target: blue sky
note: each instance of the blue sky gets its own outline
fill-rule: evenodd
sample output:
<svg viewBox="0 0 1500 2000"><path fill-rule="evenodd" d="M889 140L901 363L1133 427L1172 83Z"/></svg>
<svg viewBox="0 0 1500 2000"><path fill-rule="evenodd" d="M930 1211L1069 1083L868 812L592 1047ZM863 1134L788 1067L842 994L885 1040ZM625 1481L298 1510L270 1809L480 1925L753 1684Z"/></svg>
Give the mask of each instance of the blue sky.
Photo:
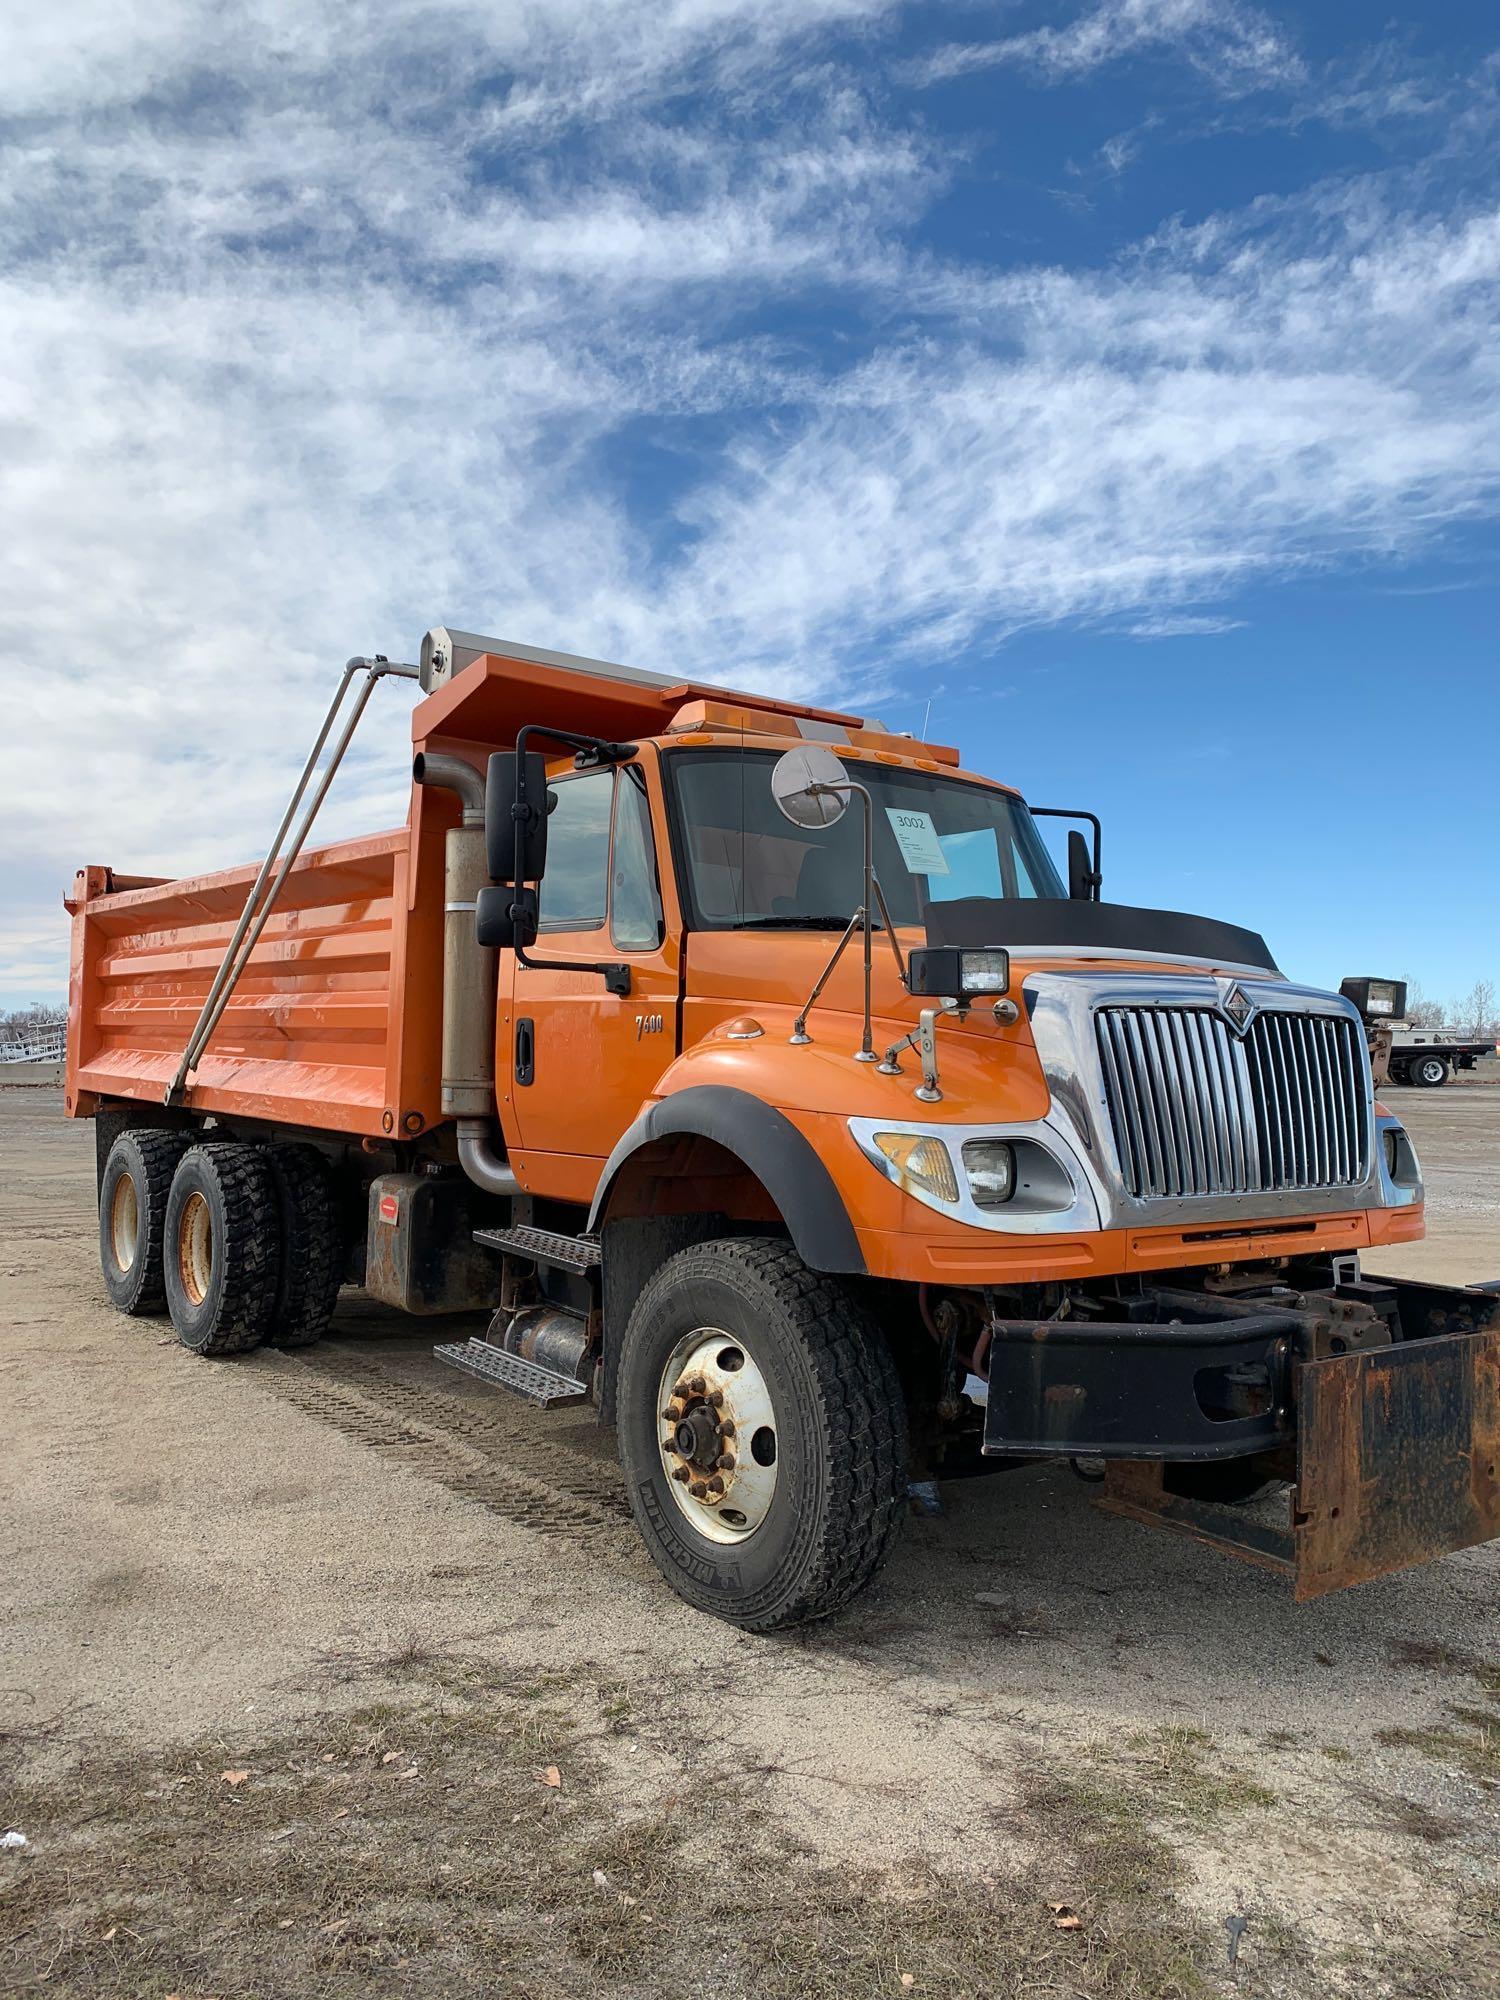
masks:
<svg viewBox="0 0 1500 2000"><path fill-rule="evenodd" d="M227 13L206 0L88 0L13 25L0 87L0 662L20 755L0 796L0 1001L59 994L67 957L59 894L81 861L173 873L250 857L268 836L339 662L357 649L408 655L434 622L862 707L947 740L1039 802L1090 805L1105 815L1107 894L1255 924L1295 976L1407 972L1444 998L1500 971L1496 877L1500 455L1500 29L1491 7L1262 7L1210 0L901 6L897 0L258 1ZM386 689L326 817L330 835L401 817L404 695Z"/></svg>

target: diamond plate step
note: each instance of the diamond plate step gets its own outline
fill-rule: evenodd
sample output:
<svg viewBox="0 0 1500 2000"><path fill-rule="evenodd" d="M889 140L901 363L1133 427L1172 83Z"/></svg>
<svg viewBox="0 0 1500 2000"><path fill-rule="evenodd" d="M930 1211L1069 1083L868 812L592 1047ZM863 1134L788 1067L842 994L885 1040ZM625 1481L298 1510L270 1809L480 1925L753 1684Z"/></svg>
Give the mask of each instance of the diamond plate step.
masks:
<svg viewBox="0 0 1500 2000"><path fill-rule="evenodd" d="M596 1240L525 1226L473 1231L474 1240L485 1247L553 1266L583 1272L593 1269L599 1264L600 1247Z"/></svg>
<svg viewBox="0 0 1500 2000"><path fill-rule="evenodd" d="M434 1356L441 1361L511 1391L533 1405L544 1409L587 1401L588 1391L584 1383L560 1374L478 1338L471 1338L466 1344L452 1343L434 1347Z"/></svg>

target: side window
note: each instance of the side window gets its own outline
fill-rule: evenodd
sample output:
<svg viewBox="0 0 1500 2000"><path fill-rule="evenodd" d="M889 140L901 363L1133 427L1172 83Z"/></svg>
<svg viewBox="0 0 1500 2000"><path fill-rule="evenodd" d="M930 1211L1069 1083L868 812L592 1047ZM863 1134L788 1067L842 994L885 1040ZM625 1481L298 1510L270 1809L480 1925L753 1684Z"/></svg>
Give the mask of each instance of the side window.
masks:
<svg viewBox="0 0 1500 2000"><path fill-rule="evenodd" d="M556 781L550 788L558 799L549 819L546 872L540 888L539 927L542 931L598 929L603 926L607 906L613 772L602 770Z"/></svg>
<svg viewBox="0 0 1500 2000"><path fill-rule="evenodd" d="M652 949L661 942L661 916L649 806L643 776L634 766L620 769L616 788L612 883L611 926L613 942L622 949Z"/></svg>

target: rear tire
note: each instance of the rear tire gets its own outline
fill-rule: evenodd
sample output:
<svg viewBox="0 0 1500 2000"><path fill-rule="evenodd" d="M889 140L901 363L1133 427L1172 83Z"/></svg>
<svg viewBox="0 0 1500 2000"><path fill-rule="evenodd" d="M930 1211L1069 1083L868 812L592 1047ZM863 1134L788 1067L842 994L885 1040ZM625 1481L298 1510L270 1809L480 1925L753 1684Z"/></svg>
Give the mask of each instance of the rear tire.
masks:
<svg viewBox="0 0 1500 2000"><path fill-rule="evenodd" d="M1420 1058L1412 1064L1410 1074L1412 1082L1423 1087L1440 1087L1448 1082L1449 1068L1446 1060L1440 1056L1433 1055Z"/></svg>
<svg viewBox="0 0 1500 2000"><path fill-rule="evenodd" d="M328 1169L317 1150L302 1145L269 1148L269 1160L277 1194L281 1240L280 1273L267 1341L278 1348L296 1348L311 1344L323 1335L336 1305L343 1275L344 1247L338 1211Z"/></svg>
<svg viewBox="0 0 1500 2000"><path fill-rule="evenodd" d="M166 1213L164 1257L166 1300L181 1344L201 1355L219 1355L252 1349L268 1332L281 1269L280 1216L275 1181L264 1149L246 1144L218 1142L196 1145L182 1157L173 1180Z"/></svg>
<svg viewBox="0 0 1500 2000"><path fill-rule="evenodd" d="M123 1131L115 1140L107 1158L99 1195L99 1239L101 1268L108 1297L117 1310L131 1316L158 1314L166 1309L163 1263L165 1217L174 1172L191 1138L180 1132L142 1128Z"/></svg>
<svg viewBox="0 0 1500 2000"><path fill-rule="evenodd" d="M747 1630L766 1632L829 1615L868 1583L891 1549L906 1512L905 1412L900 1382L880 1330L837 1280L811 1272L786 1243L764 1239L728 1238L686 1248L661 1267L643 1289L630 1317L621 1357L617 1404L619 1449L633 1515L654 1562L685 1601ZM697 1428L706 1438L694 1460L679 1448ZM668 1399L677 1381L703 1381L704 1389ZM727 1420L734 1428L716 1447L706 1434ZM725 1464L724 1492L709 1487ZM683 1413L677 1424L664 1417L669 1408Z"/></svg>

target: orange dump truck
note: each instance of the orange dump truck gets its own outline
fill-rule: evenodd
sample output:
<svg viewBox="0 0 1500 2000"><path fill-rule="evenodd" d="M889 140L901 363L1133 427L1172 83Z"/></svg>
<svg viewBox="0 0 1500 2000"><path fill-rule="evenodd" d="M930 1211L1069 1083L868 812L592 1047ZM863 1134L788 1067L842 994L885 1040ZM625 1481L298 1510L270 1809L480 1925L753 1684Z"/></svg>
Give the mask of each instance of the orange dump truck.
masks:
<svg viewBox="0 0 1500 2000"><path fill-rule="evenodd" d="M1500 1297L1361 1274L1362 1256L1422 1233L1422 1182L1408 1135L1375 1097L1361 1019L1345 998L1288 982L1258 935L1228 923L1101 901L1099 833L1069 832L1064 882L1017 792L960 769L957 754L856 718L435 628L417 669L351 660L339 692L359 694L332 750L333 708L266 864L173 881L82 869L74 888L66 1111L97 1121L102 1269L121 1311L168 1311L183 1343L206 1356L318 1338L345 1282L415 1314L488 1312L487 1334L440 1344L443 1358L541 1405L588 1401L614 1426L631 1507L655 1563L688 1602L757 1631L831 1612L868 1581L921 1486L948 1473L1068 1457L1097 1479L1100 1504L1282 1571L1305 1598L1500 1534ZM305 832L372 688L384 674L421 675L410 810L404 827L304 853Z"/></svg>

